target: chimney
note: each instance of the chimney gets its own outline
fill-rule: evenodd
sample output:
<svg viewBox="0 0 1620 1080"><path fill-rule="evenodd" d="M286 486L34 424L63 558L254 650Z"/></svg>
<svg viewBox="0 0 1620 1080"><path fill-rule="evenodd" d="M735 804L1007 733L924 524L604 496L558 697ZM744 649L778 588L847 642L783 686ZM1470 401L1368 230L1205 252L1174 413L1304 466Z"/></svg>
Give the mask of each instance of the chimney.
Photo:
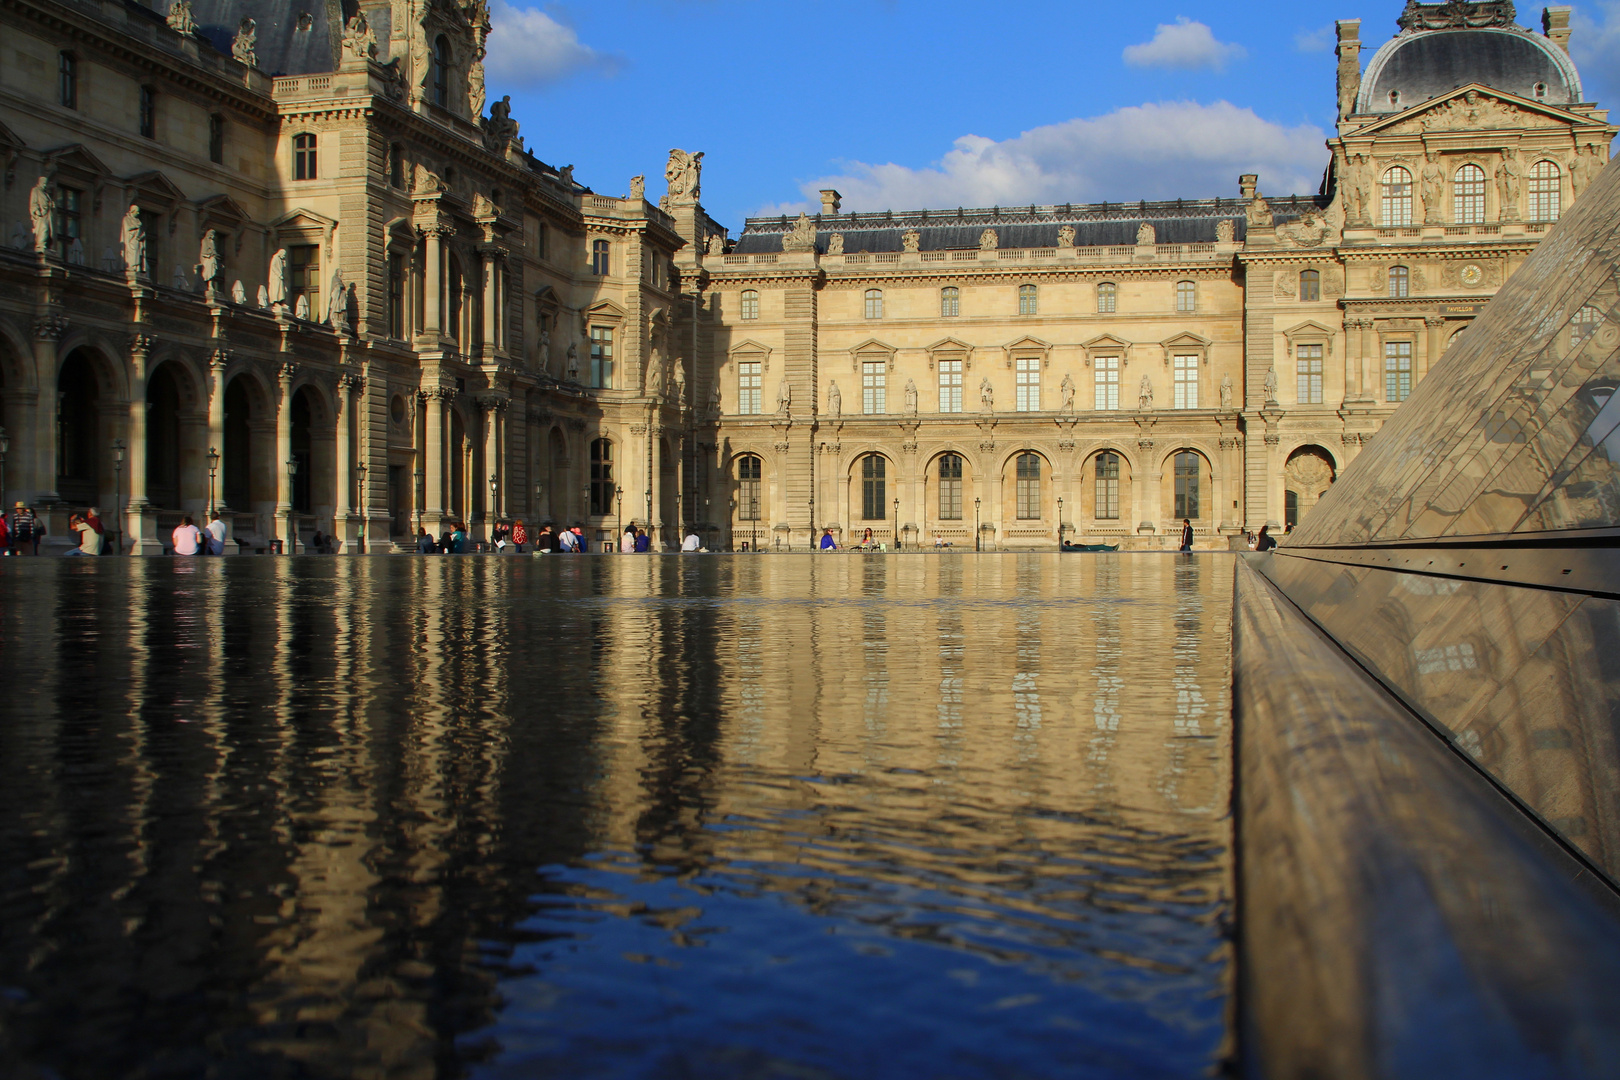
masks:
<svg viewBox="0 0 1620 1080"><path fill-rule="evenodd" d="M1557 6L1544 8L1542 19L1545 35L1567 53L1569 49L1571 8L1567 6Z"/></svg>
<svg viewBox="0 0 1620 1080"><path fill-rule="evenodd" d="M819 191L822 208L822 213L828 215L836 215L840 212L841 202L841 194L835 190L828 189ZM1567 12L1569 9L1559 9ZM1565 18L1567 23L1567 14Z"/></svg>
<svg viewBox="0 0 1620 1080"><path fill-rule="evenodd" d="M1256 194L1258 174L1241 174L1240 179L1240 190L1241 198L1246 201L1252 200Z"/></svg>
<svg viewBox="0 0 1620 1080"><path fill-rule="evenodd" d="M1360 20L1339 20L1336 25L1338 42L1336 51L1338 58L1337 83L1337 96L1340 120L1345 119L1354 113L1361 80L1361 73L1359 57L1360 47L1359 34Z"/></svg>

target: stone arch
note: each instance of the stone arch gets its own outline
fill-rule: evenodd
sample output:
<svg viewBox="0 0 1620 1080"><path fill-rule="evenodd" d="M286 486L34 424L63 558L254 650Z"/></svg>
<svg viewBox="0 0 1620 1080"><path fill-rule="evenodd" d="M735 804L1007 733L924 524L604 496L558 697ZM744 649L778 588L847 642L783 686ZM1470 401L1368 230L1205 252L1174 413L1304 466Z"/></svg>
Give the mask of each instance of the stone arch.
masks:
<svg viewBox="0 0 1620 1080"><path fill-rule="evenodd" d="M922 503L919 520L922 526L924 541L939 536L952 543L971 543L974 513L974 499L981 499L986 492L985 477L976 455L948 441L931 449L924 462L921 479ZM954 456L960 464L960 470L946 470L946 456Z"/></svg>
<svg viewBox="0 0 1620 1080"><path fill-rule="evenodd" d="M1332 454L1321 445L1308 443L1295 448L1286 458L1282 476L1284 491L1284 526L1296 525L1336 480L1337 464Z"/></svg>
<svg viewBox="0 0 1620 1080"><path fill-rule="evenodd" d="M1073 512L1081 532L1119 529L1127 531L1133 527L1130 520L1133 503L1136 466L1132 457L1116 444L1104 443L1087 450L1081 460L1077 486L1080 505ZM1099 459L1106 454L1114 456L1114 462L1105 462L1099 476Z"/></svg>
<svg viewBox="0 0 1620 1080"><path fill-rule="evenodd" d="M299 467L292 481L292 503L294 513L312 515L318 519L329 519L333 512L336 491L335 462L335 411L323 385L310 379L293 383L289 404L291 412L291 452Z"/></svg>
<svg viewBox="0 0 1620 1080"><path fill-rule="evenodd" d="M1055 472L1051 455L1033 444L1023 444L1007 454L1000 465L1001 484L1000 519L1004 536L1020 530L1030 530L1055 521L1055 501L1056 495Z"/></svg>
<svg viewBox="0 0 1620 1080"><path fill-rule="evenodd" d="M273 512L276 499L275 424L275 399L263 381L250 369L241 369L227 377L224 402L224 424L219 497L224 506L233 511L266 514Z"/></svg>
<svg viewBox="0 0 1620 1080"><path fill-rule="evenodd" d="M845 465L846 496L844 502L847 536L854 541L870 527L876 540L885 537L892 531L891 509L900 477L898 459L885 447L875 443L870 443L855 450ZM867 463L869 459L882 464L873 467L868 475Z"/></svg>
<svg viewBox="0 0 1620 1080"><path fill-rule="evenodd" d="M191 501L206 498L207 467L202 458L206 451L206 400L198 375L179 352L168 352L148 369L146 384L146 497L155 507L172 510L185 509Z"/></svg>
<svg viewBox="0 0 1620 1080"><path fill-rule="evenodd" d="M1160 505L1157 509L1157 519L1172 523L1177 530L1184 517L1191 519L1195 527L1210 527L1218 518L1214 497L1217 476L1213 469L1213 456L1204 448L1192 443L1176 445L1160 460ZM1184 466L1195 468L1195 472L1182 473ZM1192 455L1191 463L1184 461L1184 455Z"/></svg>
<svg viewBox="0 0 1620 1080"><path fill-rule="evenodd" d="M546 456L544 470L546 478L546 487L540 510L542 514L541 522L561 523L566 516L571 493L566 489L569 485L570 457L567 437L561 426L554 424L549 428L546 438Z"/></svg>
<svg viewBox="0 0 1620 1080"><path fill-rule="evenodd" d="M128 415L124 366L99 343L80 335L68 349L59 351L61 359L54 374L54 391L57 397L53 487L65 502L87 504L111 501L120 483L120 470L114 467L112 445L114 438L127 437ZM49 411L36 410L36 424L41 413L48 416ZM134 478L122 478L128 485Z"/></svg>

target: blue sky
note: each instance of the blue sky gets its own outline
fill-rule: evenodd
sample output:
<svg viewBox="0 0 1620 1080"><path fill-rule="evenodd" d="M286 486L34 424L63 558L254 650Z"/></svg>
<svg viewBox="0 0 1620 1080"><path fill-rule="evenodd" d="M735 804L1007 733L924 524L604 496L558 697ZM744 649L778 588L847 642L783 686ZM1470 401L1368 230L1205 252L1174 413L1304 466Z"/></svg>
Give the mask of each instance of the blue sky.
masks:
<svg viewBox="0 0 1620 1080"><path fill-rule="evenodd" d="M746 216L814 208L816 189L832 185L844 193L846 211L1236 195L1238 173L1257 170L1267 194L1311 193L1321 180L1334 106L1333 20L1362 18L1363 61L1394 33L1401 0L1099 4L1029 0L1009 7L938 0L826 0L598 0L557 3L493 0L488 85L493 96L510 95L528 147L549 163L575 165L577 178L602 193L623 194L634 174L646 173L650 198L663 194L663 164L671 147L704 152L703 202L735 235ZM1573 48L1588 98L1620 110L1620 0L1576 4ZM1541 6L1520 5L1519 23L1539 29Z"/></svg>

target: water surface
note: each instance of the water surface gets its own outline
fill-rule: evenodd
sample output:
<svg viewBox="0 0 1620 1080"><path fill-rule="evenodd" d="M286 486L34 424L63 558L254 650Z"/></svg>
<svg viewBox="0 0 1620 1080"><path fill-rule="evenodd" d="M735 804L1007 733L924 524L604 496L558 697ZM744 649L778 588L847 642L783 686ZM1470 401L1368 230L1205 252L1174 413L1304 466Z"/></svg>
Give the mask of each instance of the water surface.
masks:
<svg viewBox="0 0 1620 1080"><path fill-rule="evenodd" d="M1229 557L1144 554L115 560L0 560L0 1070L41 1076L936 1077L1206 1076L1230 1049Z"/></svg>

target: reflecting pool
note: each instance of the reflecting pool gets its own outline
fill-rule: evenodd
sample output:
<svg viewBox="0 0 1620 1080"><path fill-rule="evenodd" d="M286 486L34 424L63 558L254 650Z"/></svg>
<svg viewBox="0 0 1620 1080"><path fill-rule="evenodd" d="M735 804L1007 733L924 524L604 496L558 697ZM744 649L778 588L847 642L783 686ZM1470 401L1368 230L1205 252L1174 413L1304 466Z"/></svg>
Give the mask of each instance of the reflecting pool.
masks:
<svg viewBox="0 0 1620 1080"><path fill-rule="evenodd" d="M1149 554L113 560L0 559L0 1073L25 1076L750 1077L1129 1077L1209 1075L1231 1051L1230 556Z"/></svg>

